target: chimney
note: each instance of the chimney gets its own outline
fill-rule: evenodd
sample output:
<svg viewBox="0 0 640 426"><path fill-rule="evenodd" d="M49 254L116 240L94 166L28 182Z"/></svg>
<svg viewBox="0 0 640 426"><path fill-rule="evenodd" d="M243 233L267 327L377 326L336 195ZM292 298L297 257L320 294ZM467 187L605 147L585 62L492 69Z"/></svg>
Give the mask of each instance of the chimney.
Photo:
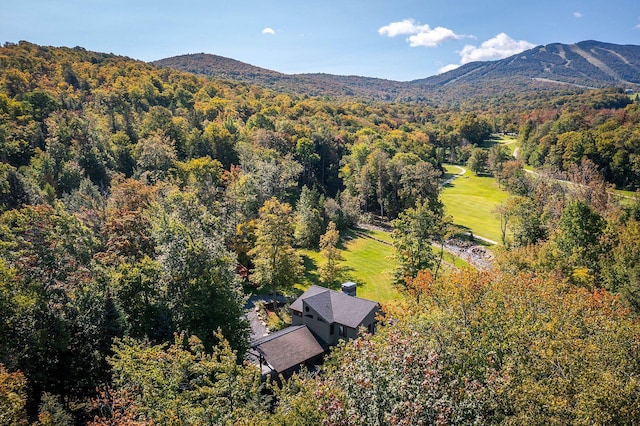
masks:
<svg viewBox="0 0 640 426"><path fill-rule="evenodd" d="M341 285L342 292L350 296L356 297L356 283L352 282L346 282Z"/></svg>

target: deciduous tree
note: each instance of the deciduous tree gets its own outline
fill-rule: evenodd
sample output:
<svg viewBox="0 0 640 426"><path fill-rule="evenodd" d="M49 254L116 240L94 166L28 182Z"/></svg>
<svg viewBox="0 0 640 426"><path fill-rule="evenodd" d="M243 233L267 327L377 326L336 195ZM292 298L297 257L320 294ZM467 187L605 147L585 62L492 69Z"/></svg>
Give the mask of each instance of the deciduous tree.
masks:
<svg viewBox="0 0 640 426"><path fill-rule="evenodd" d="M25 408L27 400L26 381L24 375L19 371L11 373L7 370L3 364L0 364L0 423L4 425L17 426L25 426L28 424L27 415Z"/></svg>
<svg viewBox="0 0 640 426"><path fill-rule="evenodd" d="M431 246L431 240L444 229L441 212L434 212L430 207L429 200L417 201L416 206L405 210L391 223L394 229L392 233L394 252L394 256L399 265L395 273L396 282L401 283L408 278L415 278L419 271L435 267L436 257Z"/></svg>
<svg viewBox="0 0 640 426"><path fill-rule="evenodd" d="M477 175L482 174L487 172L488 168L488 155L487 151L481 148L474 148L471 153L471 155L467 162L467 167Z"/></svg>
<svg viewBox="0 0 640 426"><path fill-rule="evenodd" d="M600 239L604 231L605 222L599 214L583 201L574 201L565 208L560 219L557 232L552 237L553 241L559 252L557 260L562 270L579 281L584 281L587 286L592 284L599 271L599 258L603 251L603 245Z"/></svg>
<svg viewBox="0 0 640 426"><path fill-rule="evenodd" d="M252 278L258 285L271 289L275 300L278 289L286 290L297 281L302 273L302 262L300 256L293 247L294 235L294 225L291 206L273 198L266 201L260 210L256 228L256 245L250 252L255 266L253 271Z"/></svg>
<svg viewBox="0 0 640 426"><path fill-rule="evenodd" d="M320 203L320 196L317 190L303 186L296 208L294 237L297 243L301 246L307 248L317 247L323 226L323 220L322 213L323 209Z"/></svg>
<svg viewBox="0 0 640 426"><path fill-rule="evenodd" d="M193 336L186 341L184 334L176 335L173 343L154 346L128 338L116 341L115 354L110 360L114 373L114 385L118 391L125 392L134 402L140 420L152 421L157 424L228 424L247 423L259 418L265 408L265 401L261 393L262 385L260 372L255 365L237 364L237 355L220 333L216 333L217 342L212 352L206 351L201 341Z"/></svg>

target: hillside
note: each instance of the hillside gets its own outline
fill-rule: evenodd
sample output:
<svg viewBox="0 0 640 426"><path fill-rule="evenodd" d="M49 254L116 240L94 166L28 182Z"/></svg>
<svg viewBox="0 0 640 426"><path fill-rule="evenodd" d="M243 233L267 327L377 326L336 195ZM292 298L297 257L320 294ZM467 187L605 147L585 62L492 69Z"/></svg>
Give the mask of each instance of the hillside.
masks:
<svg viewBox="0 0 640 426"><path fill-rule="evenodd" d="M411 82L416 85L436 87L459 83L477 84L490 80L517 77L589 87L632 86L640 84L640 46L628 45L624 46L594 41L586 41L570 45L556 43L545 46L540 46L502 60L487 62L474 62L444 74Z"/></svg>
<svg viewBox="0 0 640 426"><path fill-rule="evenodd" d="M313 95L358 97L378 100L433 101L444 101L459 100L469 96L476 97L496 95L504 92L533 91L575 88L634 87L640 86L640 45L618 45L594 41L586 41L570 45L557 43L537 47L502 60L470 63L452 71L423 79L405 82L354 76L339 76L328 74L284 74L214 55L200 54L178 56L153 62L154 65L225 79L230 79L258 85L281 91Z"/></svg>
<svg viewBox="0 0 640 426"><path fill-rule="evenodd" d="M408 89L404 83L381 79L353 76L340 76L318 73L289 75L251 65L232 59L210 54L201 53L184 55L168 58L153 62L157 66L173 68L179 70L224 79L229 79L262 86L279 91L298 93L314 96L321 96L325 95L338 97L353 96L375 99L395 99Z"/></svg>

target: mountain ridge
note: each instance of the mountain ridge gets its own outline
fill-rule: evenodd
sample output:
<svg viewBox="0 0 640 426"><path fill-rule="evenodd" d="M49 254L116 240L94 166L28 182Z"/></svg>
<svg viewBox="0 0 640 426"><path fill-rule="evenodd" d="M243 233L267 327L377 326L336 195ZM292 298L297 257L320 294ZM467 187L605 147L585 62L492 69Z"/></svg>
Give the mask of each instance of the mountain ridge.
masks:
<svg viewBox="0 0 640 426"><path fill-rule="evenodd" d="M464 96L472 96L500 91L500 85L509 90L539 90L560 85L578 88L627 87L640 88L640 45L620 45L592 40L572 44L556 43L541 45L501 60L468 63L454 70L421 79L404 82L372 77L349 76L320 73L286 74L251 65L234 59L202 53L176 56L152 62L156 66L175 68L184 71L265 86L272 89L316 96L351 96L387 100L420 100L441 96L454 99L463 95L459 86L464 87Z"/></svg>

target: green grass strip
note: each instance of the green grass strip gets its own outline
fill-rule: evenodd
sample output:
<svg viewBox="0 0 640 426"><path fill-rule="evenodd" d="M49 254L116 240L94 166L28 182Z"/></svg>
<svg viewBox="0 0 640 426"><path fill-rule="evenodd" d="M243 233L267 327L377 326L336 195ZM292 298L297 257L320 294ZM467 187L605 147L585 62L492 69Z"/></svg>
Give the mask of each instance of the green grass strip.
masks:
<svg viewBox="0 0 640 426"><path fill-rule="evenodd" d="M468 170L465 174L457 178L443 188L441 199L445 206L446 214L451 215L455 225L459 226L463 231L472 231L474 235L484 237L497 242L501 241L500 223L499 219L494 213L495 208L508 198L509 194L500 188L493 177L476 176ZM446 173L450 175L456 175L461 169L457 166L445 165Z"/></svg>

